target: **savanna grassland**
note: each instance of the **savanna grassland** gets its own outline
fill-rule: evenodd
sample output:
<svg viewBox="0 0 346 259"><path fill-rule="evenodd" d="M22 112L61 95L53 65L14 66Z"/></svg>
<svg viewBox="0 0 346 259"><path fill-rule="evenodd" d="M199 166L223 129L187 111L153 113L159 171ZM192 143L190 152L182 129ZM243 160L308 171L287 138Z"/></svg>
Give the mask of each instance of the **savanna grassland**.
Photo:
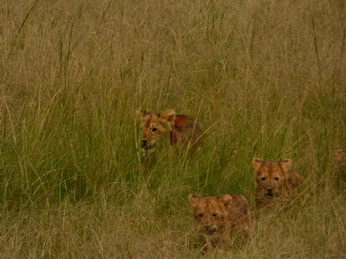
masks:
<svg viewBox="0 0 346 259"><path fill-rule="evenodd" d="M3 0L0 6L0 107L1 111L0 136L0 258L191 258L201 256L201 247L196 240L196 228L187 196L191 194L216 196L228 193L243 193L254 208L254 172L251 162L254 156L267 160L292 159L294 168L299 170L306 178L305 184L295 195L289 207L268 217L260 217L255 209L256 230L252 241L246 245L238 244L231 251L206 253L203 258L225 257L250 258L346 258L346 198L345 183L339 180L346 170L332 164L332 153L339 147L346 148L346 42L346 3L341 0L283 1L273 0L190 0L133 1L99 0L35 0L31 1ZM186 114L198 119L203 128L203 146L201 152L191 160L185 156L172 160L165 152L149 170L144 170L141 160L139 124L134 113L140 107L157 112L172 108L179 114Z"/></svg>

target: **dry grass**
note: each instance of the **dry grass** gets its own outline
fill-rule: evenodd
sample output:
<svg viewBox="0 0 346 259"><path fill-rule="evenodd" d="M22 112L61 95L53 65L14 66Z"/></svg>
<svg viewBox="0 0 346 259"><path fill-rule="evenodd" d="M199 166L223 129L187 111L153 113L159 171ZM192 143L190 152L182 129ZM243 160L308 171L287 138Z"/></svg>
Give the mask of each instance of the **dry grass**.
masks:
<svg viewBox="0 0 346 259"><path fill-rule="evenodd" d="M338 180L345 171L330 162L336 148L345 147L346 76L345 43L346 6L341 0L319 1L234 1L111 1L66 1L31 1L5 0L0 7L0 106L2 117L0 122L0 258L190 258L200 254L200 246L196 245L195 228L187 198L188 193L200 195L220 195L226 193L244 193L253 205L254 187L251 161L254 156L272 160L291 157L294 165L308 180L290 207L274 215L262 217L255 211L257 227L254 239L250 244L237 246L230 251L207 253L206 258L233 256L244 258L284 257L289 258L345 258L346 214L345 183ZM139 131L134 113L140 107L159 112L169 108L198 118L205 130L203 150L194 161L170 161L163 155L146 178L140 162Z"/></svg>

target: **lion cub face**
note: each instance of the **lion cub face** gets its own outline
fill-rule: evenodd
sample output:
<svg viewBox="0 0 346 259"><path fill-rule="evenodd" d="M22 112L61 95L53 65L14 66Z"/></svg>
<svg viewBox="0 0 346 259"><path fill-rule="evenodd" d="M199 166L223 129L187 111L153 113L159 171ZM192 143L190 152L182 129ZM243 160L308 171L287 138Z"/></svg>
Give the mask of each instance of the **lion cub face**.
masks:
<svg viewBox="0 0 346 259"><path fill-rule="evenodd" d="M176 115L174 110L170 109L160 114L149 113L145 111L141 110L137 110L137 116L141 123L142 132L141 135L142 149L144 155L148 151L153 151L156 146L161 140L165 138L168 133L171 132L174 126L174 122Z"/></svg>
<svg viewBox="0 0 346 259"><path fill-rule="evenodd" d="M232 195L226 194L218 198L214 197L198 197L190 194L189 199L191 203L194 217L197 223L199 229L206 242L208 248L212 248L219 247L224 248L233 246L231 236L234 233L240 233L249 236L251 223L250 208L249 204L245 196L237 194L238 195Z"/></svg>
<svg viewBox="0 0 346 259"><path fill-rule="evenodd" d="M225 195L220 198L210 197L204 197L200 198L190 194L189 198L193 208L193 214L196 221L199 227L206 234L212 236L224 230L228 219L228 214L226 208L227 203L231 202L232 198L230 195Z"/></svg>
<svg viewBox="0 0 346 259"><path fill-rule="evenodd" d="M256 195L256 201L260 203L270 203L274 201L278 198L280 199L287 195L286 181L288 172L291 166L291 159L285 159L284 161L276 162L265 162L257 158L253 158L253 164L255 171L255 176L257 184Z"/></svg>

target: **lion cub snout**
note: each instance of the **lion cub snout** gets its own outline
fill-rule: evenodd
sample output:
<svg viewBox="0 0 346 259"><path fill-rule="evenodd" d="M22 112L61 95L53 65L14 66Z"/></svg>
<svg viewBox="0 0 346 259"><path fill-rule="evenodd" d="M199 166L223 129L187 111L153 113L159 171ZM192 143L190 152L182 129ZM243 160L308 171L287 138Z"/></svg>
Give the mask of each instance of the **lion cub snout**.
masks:
<svg viewBox="0 0 346 259"><path fill-rule="evenodd" d="M273 197L274 196L273 189L267 189L267 192L266 196L269 197Z"/></svg>
<svg viewBox="0 0 346 259"><path fill-rule="evenodd" d="M221 225L222 225L222 221L218 220L221 216L222 212L217 209L219 208L214 208L214 209L212 212L200 213L197 214L197 217L195 216L196 221L200 224L199 225L200 230L205 232L206 234L211 235L212 235L217 232Z"/></svg>
<svg viewBox="0 0 346 259"><path fill-rule="evenodd" d="M212 235L216 233L218 229L219 228L215 225L206 225L201 228L203 228L202 231L203 231L208 235Z"/></svg>
<svg viewBox="0 0 346 259"><path fill-rule="evenodd" d="M149 149L148 141L146 140L142 140L142 146L141 144L142 149Z"/></svg>

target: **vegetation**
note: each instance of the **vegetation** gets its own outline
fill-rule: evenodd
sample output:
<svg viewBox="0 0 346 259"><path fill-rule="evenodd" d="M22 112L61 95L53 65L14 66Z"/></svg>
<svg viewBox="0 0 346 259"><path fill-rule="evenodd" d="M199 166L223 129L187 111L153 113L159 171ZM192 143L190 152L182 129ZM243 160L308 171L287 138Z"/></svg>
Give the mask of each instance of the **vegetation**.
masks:
<svg viewBox="0 0 346 259"><path fill-rule="evenodd" d="M254 174L251 162L255 155L265 160L292 159L294 167L308 179L288 208L262 219L255 209L256 229L254 238L249 244L236 246L230 251L208 252L207 257L267 258L271 257L300 258L340 258L346 256L346 200L345 185L334 185L340 171L330 160L335 149L346 146L346 80L345 43L346 4L341 0L284 1L270 0L218 1L146 0L140 1L86 0L74 1L60 0L32 1L4 0L0 6L0 107L2 115L0 129L0 258L191 258L201 255L201 247L196 242L195 224L187 197L190 193L215 196L227 193L243 193L254 207ZM203 150L191 161L186 157L172 161L164 153L147 173L141 164L139 126L134 113L139 107L159 112L172 107L177 113L196 117L204 129Z"/></svg>

